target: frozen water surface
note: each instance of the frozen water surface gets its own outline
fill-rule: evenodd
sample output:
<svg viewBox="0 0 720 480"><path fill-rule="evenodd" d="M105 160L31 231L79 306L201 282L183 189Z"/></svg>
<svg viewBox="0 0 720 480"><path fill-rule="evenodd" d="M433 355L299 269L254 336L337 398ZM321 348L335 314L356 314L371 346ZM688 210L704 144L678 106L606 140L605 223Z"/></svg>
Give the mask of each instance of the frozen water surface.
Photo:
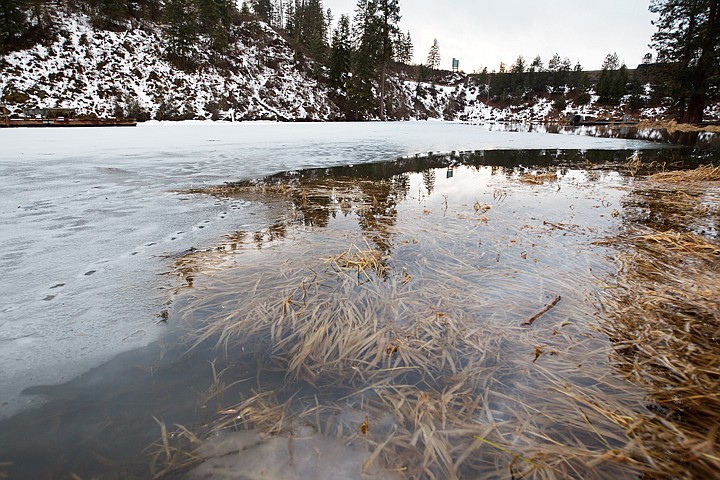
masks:
<svg viewBox="0 0 720 480"><path fill-rule="evenodd" d="M40 400L20 393L29 386L64 382L123 351L145 345L158 338L164 330L157 317L168 300L173 279L162 275L172 258L191 248L202 248L215 242L224 234L242 228L251 230L268 224L276 214L270 207L238 200L222 200L176 193L180 189L264 176L281 171L376 161L417 153L487 149L621 149L656 148L653 144L637 141L532 133L491 132L476 126L448 123L281 124L271 123L182 123L160 124L151 122L134 128L0 129L0 270L3 282L0 316L0 417L4 417Z"/></svg>

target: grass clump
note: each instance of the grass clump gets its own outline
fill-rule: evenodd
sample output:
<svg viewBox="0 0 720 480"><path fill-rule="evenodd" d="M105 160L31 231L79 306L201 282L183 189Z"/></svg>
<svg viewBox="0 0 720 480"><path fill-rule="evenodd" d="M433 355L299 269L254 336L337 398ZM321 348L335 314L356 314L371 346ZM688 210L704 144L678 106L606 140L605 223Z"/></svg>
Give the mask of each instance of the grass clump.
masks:
<svg viewBox="0 0 720 480"><path fill-rule="evenodd" d="M650 176L650 180L657 182L677 183L681 184L687 182L720 182L720 166L704 165L692 170L681 170L662 172L657 173Z"/></svg>
<svg viewBox="0 0 720 480"><path fill-rule="evenodd" d="M186 305L193 345L212 344L227 365L219 375L213 363L213 386L206 398L215 397L218 411L209 421L192 429L195 436L162 434L183 444L190 455L175 456L172 442L158 441L157 472L170 472L204 460L196 441L231 431L250 430L292 441L305 426L348 445L361 444L387 471L407 479L506 478L707 478L719 470L718 429L706 427L720 423L718 280L720 249L706 237L671 227L682 219L703 220L709 211L695 208L707 199L707 192L694 191L681 205L671 183L658 191L657 181L640 180L617 224L624 233L610 241L591 243L592 227L583 235L568 235L569 224L511 215L520 209L508 204L527 186L513 174L506 182L494 178L485 195L458 206L438 203L444 215L428 215L423 204L408 211L400 202L407 181L384 180L375 185L314 178L288 186L274 185L272 195L288 199L290 219L298 222L285 233L292 240L242 256L244 268L213 270L200 294ZM357 216L361 232L310 229L340 213ZM618 254L619 273L609 280L603 274L602 252ZM233 384L242 374L253 387L239 390L224 387L223 375ZM467 222L466 210L492 215L488 222ZM502 237L502 232L521 230L525 236ZM495 196L499 186L513 195ZM539 261L528 263L528 249ZM398 211L412 217L403 223Z"/></svg>
<svg viewBox="0 0 720 480"><path fill-rule="evenodd" d="M606 330L614 344L614 364L631 381L644 385L648 388L650 401L647 414L640 416L631 434L664 476L678 478L712 478L720 470L720 393L720 306L717 295L720 290L720 246L696 234L647 230L623 236L619 241L628 250L621 256L622 268L616 287L610 291L606 307L609 319Z"/></svg>

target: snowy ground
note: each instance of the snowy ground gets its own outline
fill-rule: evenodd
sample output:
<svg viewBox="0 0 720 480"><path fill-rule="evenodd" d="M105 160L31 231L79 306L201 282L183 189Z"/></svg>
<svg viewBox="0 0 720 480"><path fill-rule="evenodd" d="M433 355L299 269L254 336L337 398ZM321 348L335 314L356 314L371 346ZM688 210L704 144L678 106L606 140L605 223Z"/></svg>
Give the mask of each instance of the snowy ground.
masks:
<svg viewBox="0 0 720 480"><path fill-rule="evenodd" d="M301 124L271 123L151 122L134 128L0 129L0 224L0 267L4 282L0 311L0 418L41 400L19 395L28 386L64 382L123 351L144 345L160 337L166 329L156 317L169 299L174 279L162 275L172 263L172 258L189 248L205 248L236 229L257 230L270 224L275 214L268 206L175 193L178 189L258 177L281 171L385 160L418 153L487 149L613 149L656 148L653 144L635 141L530 133L489 132L481 127L445 122Z"/></svg>
<svg viewBox="0 0 720 480"><path fill-rule="evenodd" d="M115 32L95 29L86 15L70 15L59 10L54 13L62 29L56 41L48 47L37 45L32 48L0 57L0 64L5 63L0 81L0 104L4 100L12 114L22 114L22 106L67 107L77 108L79 113L107 117L114 116L118 107L124 110L123 115L137 116L129 108L139 109L150 114L153 119L160 107L175 115L193 118L282 119L318 120L331 118L336 107L327 99L327 90L294 63L292 49L277 33L262 23L255 23L257 30L239 31L240 38L227 55L227 62L233 67L229 70L207 63L207 52L197 50L196 57L206 63L196 71L186 73L168 62L159 26L147 25L147 30L137 29L125 32Z"/></svg>

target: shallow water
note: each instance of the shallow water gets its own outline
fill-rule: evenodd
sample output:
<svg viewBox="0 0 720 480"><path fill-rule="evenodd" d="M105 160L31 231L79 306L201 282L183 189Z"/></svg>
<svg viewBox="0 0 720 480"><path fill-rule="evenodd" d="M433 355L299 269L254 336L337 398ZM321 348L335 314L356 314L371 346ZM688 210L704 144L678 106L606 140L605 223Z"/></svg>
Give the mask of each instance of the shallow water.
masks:
<svg viewBox="0 0 720 480"><path fill-rule="evenodd" d="M483 357L486 402L473 419L478 425L503 425L497 433L507 440L524 420L535 422L530 427L587 445L622 445L623 431L588 412L596 426L609 432L604 438L589 438L576 426L586 422L577 411L562 421L541 420L521 414L538 399L549 402L545 415L567 415L568 404L552 398L571 394L594 398L615 394L629 408L643 408L643 392L616 377L607 362L609 342L595 331L598 288L615 267L606 248L592 244L623 229L623 199L636 181L621 164L632 151L510 150L403 159L397 162L302 170L301 165L364 164L378 156L394 156L421 143L434 150L462 150L483 141L483 134L452 147L458 127L466 137L468 126L410 126L391 134L374 125L361 133L340 129L348 142L324 147L299 134L293 141L304 157L287 173L234 186L231 194L215 196L193 194L182 190L284 170L287 148L272 147L276 157L265 166L243 165L216 157L203 165L143 163L140 186L129 187L115 203L138 208L133 220L152 224L148 239L216 210L213 222L180 245L170 236L138 255L117 255L141 238L129 230L127 243L111 241L122 223L113 222L103 235L101 216L85 212L96 233L83 237L93 254L98 243L110 244L112 269L121 270L113 279L100 281L70 258L79 280L93 279L94 284L71 283L70 306L91 305L112 319L166 331L155 315L176 283L168 277L150 282L156 272L175 260L151 255L163 253L175 257L191 246L214 246L178 259L176 271L184 283L169 309L168 324L198 331L233 312L246 313L250 307L272 310L297 291L299 283L319 273L328 285L316 287L317 301L357 301L370 316L404 327L417 316L451 312L465 325L475 325L494 337ZM281 399L303 392L334 405L358 384L343 385L335 373L324 379L289 381L266 362L267 338L260 337L257 344L229 341L230 354L209 348L214 338L186 354L169 336L164 347L156 345L125 354L64 385L28 388L27 394L45 396L49 403L4 422L0 442L3 457L13 461L13 477L38 478L77 473L83 477L103 472L121 478L147 476L147 452L141 451L159 437L159 429L153 418L203 429L219 419L217 412L255 391L273 391ZM327 261L354 245L376 251L385 259L385 273L339 277ZM106 291L124 287L137 270L141 290L110 298L112 306L96 305ZM205 396L213 381L212 360L227 383L242 381L221 396ZM643 160L674 161L693 158L680 151L643 152ZM520 325L558 295L563 299L529 329ZM541 184L523 183L523 174L542 173L555 172L556 180ZM140 197L161 189L168 202L148 208ZM477 457L484 468L496 468L497 451L490 448ZM349 408L361 409L373 396L343 400ZM267 151L267 138L240 156ZM40 257L46 259L37 239L26 238ZM512 448L527 448L526 439L515 437ZM223 151L238 148L227 134ZM611 466L598 472L630 475ZM419 141L430 132L448 138ZM507 146L526 139L508 134ZM24 386L51 382L25 378ZM169 289L148 294L148 284ZM48 363L29 352L38 368ZM183 169L195 170L197 176L183 177ZM31 314L38 301L23 305ZM23 271L17 264L8 270L16 275ZM95 321L80 317L82 328ZM144 313L127 312L132 304ZM57 309L54 315L76 318ZM94 347L109 354L103 342ZM559 373L567 385L555 384ZM30 262L25 273L39 266ZM46 343L57 339L48 333Z"/></svg>
<svg viewBox="0 0 720 480"><path fill-rule="evenodd" d="M0 312L0 418L37 404L41 398L20 394L27 386L63 383L122 352L150 343L164 334L164 326L158 323L174 281L162 275L172 258L188 250L208 247L228 232L240 229L259 229L275 220L277 213L270 205L250 200L231 200L176 193L181 189L260 177L277 172L338 165L359 164L432 151L532 148L566 148L639 149L656 147L645 142L518 133L491 132L476 126L442 123L288 124L266 123L150 123L133 128L11 129L0 130L0 224L0 269L4 283Z"/></svg>
<svg viewBox="0 0 720 480"><path fill-rule="evenodd" d="M489 123L483 126L491 131L506 132L529 132L559 134L563 135L586 136L635 140L641 140L669 145L687 146L708 149L716 149L720 147L720 133L712 132L683 132L661 128L649 128L644 126L615 124L599 125L581 125L539 124Z"/></svg>

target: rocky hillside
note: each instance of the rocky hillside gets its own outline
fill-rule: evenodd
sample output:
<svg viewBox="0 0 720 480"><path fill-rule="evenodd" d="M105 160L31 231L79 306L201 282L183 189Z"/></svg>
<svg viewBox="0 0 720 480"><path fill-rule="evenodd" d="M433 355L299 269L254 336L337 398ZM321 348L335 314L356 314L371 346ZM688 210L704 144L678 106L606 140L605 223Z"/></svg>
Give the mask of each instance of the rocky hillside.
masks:
<svg viewBox="0 0 720 480"><path fill-rule="evenodd" d="M248 22L239 27L238 40L231 53L220 61L214 61L204 52L196 51L196 58L202 59L195 71L182 71L167 61L159 29L154 24L120 33L92 28L90 18L81 14L69 15L58 12L62 26L56 41L48 47L37 45L30 49L9 54L0 59L3 74L0 80L0 93L11 114L21 114L24 107L45 106L77 107L80 113L102 117L125 115L146 119L226 119L331 120L337 117L337 109L328 97L328 92L312 76L312 63L308 60L298 63L294 61L292 48L276 33L261 22Z"/></svg>
<svg viewBox="0 0 720 480"><path fill-rule="evenodd" d="M219 58L196 47L193 57L197 59L195 68L182 70L168 60L159 26L147 20L124 31L111 31L95 28L89 16L60 10L54 12L59 28L53 42L0 56L0 103L5 103L11 115L20 115L26 107L76 107L81 114L102 117L133 117L139 119L179 120L184 119L313 121L345 120L337 101L338 95L317 78L322 68L304 55L296 55L289 43L277 32L262 22L249 20L233 27L235 42L226 56ZM490 104L485 85L478 85L476 79L459 74L446 74L433 83L419 83L407 72L398 74L390 80L388 117L396 120L425 119L461 120L475 122L501 121L522 122L561 119L577 114L598 118L623 118L623 104L614 108L597 106L597 96L591 95L591 101L576 106L571 97L534 96L519 104ZM642 118L663 118L666 114L666 108L644 109L634 116ZM720 105L715 104L706 110L706 119L720 120Z"/></svg>

